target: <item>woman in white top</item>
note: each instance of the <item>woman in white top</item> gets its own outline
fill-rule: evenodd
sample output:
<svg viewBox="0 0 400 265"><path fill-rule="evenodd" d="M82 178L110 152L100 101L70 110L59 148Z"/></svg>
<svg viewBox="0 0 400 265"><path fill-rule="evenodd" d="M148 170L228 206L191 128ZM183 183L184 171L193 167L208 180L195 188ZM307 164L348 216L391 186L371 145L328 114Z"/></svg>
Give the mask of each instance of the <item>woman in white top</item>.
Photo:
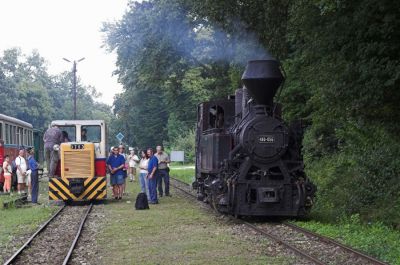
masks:
<svg viewBox="0 0 400 265"><path fill-rule="evenodd" d="M135 181L136 170L136 166L139 161L139 159L137 155L136 155L134 150L130 150L130 154L127 158L127 162L129 167L128 168L128 172L130 179L131 183L133 181Z"/></svg>
<svg viewBox="0 0 400 265"><path fill-rule="evenodd" d="M5 180L4 187L4 192L11 192L11 184L12 168L9 162L10 159L8 155L6 155L3 164L4 176Z"/></svg>
<svg viewBox="0 0 400 265"><path fill-rule="evenodd" d="M149 159L145 151L140 151L141 159L139 163L140 175L140 179L141 191L146 193L149 200L148 182L147 175L148 173L147 168L148 170L148 165Z"/></svg>

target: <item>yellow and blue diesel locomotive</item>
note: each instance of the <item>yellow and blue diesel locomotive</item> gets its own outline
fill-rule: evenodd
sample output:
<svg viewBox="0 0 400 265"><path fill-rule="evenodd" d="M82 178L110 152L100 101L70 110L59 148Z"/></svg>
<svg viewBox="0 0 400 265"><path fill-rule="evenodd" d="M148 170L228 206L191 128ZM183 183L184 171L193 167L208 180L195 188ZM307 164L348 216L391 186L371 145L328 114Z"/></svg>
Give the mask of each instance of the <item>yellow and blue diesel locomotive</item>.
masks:
<svg viewBox="0 0 400 265"><path fill-rule="evenodd" d="M104 120L58 120L52 122L50 126L57 125L63 133L65 141L60 146L55 148L59 150L60 159L55 176L49 179L49 200L74 201L88 201L103 200L107 198L106 165L106 159L107 155L106 150L106 135L107 129Z"/></svg>

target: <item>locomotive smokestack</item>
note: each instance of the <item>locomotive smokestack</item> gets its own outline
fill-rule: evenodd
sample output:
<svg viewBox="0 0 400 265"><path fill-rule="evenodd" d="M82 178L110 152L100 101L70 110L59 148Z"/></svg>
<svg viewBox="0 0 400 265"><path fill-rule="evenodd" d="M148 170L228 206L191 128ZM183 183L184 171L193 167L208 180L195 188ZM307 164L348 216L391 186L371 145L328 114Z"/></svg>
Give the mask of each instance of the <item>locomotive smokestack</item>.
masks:
<svg viewBox="0 0 400 265"><path fill-rule="evenodd" d="M257 104L263 105L267 105L272 106L273 102L273 98L275 95L284 78L279 67L279 64L276 60L271 59L267 60L255 60L249 61L243 74L242 79L243 83L248 90L250 95L252 96Z"/></svg>

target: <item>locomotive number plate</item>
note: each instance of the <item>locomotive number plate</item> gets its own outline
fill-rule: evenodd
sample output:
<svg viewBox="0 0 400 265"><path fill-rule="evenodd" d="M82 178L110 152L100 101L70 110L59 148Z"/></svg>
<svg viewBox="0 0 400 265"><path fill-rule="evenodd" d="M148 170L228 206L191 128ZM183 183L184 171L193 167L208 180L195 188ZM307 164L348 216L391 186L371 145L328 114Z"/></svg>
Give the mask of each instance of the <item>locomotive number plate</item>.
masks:
<svg viewBox="0 0 400 265"><path fill-rule="evenodd" d="M71 144L71 149L76 150L80 149L84 149L84 144Z"/></svg>
<svg viewBox="0 0 400 265"><path fill-rule="evenodd" d="M258 137L259 143L274 143L275 141L275 139L273 135L261 135Z"/></svg>

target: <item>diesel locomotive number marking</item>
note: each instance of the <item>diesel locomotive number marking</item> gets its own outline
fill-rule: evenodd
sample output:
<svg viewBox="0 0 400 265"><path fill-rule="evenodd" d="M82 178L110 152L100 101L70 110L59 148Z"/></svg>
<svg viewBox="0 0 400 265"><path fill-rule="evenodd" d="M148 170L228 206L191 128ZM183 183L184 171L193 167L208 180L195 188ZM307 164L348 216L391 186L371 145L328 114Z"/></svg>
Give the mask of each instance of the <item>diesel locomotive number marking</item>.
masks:
<svg viewBox="0 0 400 265"><path fill-rule="evenodd" d="M76 150L80 149L84 149L84 144L71 144L71 149Z"/></svg>
<svg viewBox="0 0 400 265"><path fill-rule="evenodd" d="M274 143L275 141L275 140L274 136L270 135L262 135L258 137L259 141L259 143Z"/></svg>

